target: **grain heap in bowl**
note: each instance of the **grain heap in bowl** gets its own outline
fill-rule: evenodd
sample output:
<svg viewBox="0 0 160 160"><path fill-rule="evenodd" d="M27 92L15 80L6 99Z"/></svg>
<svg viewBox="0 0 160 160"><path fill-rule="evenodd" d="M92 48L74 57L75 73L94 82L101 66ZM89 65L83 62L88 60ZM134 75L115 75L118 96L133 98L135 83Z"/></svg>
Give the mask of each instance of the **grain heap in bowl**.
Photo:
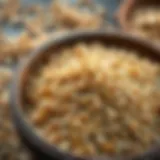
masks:
<svg viewBox="0 0 160 160"><path fill-rule="evenodd" d="M25 100L27 104L24 108L25 113L28 120L32 125L36 133L47 142L54 145L63 150L69 152L82 156L106 154L113 155L138 153L146 150L157 140L160 132L159 127L160 117L159 113L160 97L160 91L158 87L159 83L160 67L156 62L153 62L146 58L139 56L136 51L132 50L108 46L95 42L88 44L80 43L73 46L56 51L56 54L53 53L45 62L39 64L29 76L25 91Z"/></svg>
<svg viewBox="0 0 160 160"><path fill-rule="evenodd" d="M131 25L137 34L138 33L140 35L145 38L149 38L156 42L159 42L160 40L160 9L155 7L142 7L133 12L132 20L131 21Z"/></svg>

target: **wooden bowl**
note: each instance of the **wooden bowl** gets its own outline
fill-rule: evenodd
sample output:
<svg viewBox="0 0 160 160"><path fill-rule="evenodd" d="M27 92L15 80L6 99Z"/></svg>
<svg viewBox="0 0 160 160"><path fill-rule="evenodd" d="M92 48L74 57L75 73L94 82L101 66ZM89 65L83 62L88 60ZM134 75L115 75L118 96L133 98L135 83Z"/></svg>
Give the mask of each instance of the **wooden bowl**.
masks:
<svg viewBox="0 0 160 160"><path fill-rule="evenodd" d="M25 85L32 70L36 66L38 62L43 61L43 58L51 54L56 54L57 49L76 44L78 42L87 42L85 43L96 41L102 42L105 45L109 45L113 46L114 45L118 47L123 47L127 49L133 49L139 52L140 54L160 63L160 50L153 45L147 42L128 35L124 33L111 32L107 33L104 31L80 31L78 32L74 32L70 34L60 38L55 39L55 38L46 43L39 48L34 51L25 62L20 64L15 75L11 91L11 99L10 104L14 122L17 130L21 138L23 143L28 147L34 157L39 160L98 160L155 160L160 160L160 146L153 148L145 153L141 155L132 155L130 156L122 155L122 157L108 157L107 155L102 157L88 157L86 158L82 157L78 157L70 153L66 153L58 149L56 146L48 144L47 142L42 140L34 131L26 119L23 110L24 105L25 107L24 95ZM152 157L152 159L149 158Z"/></svg>
<svg viewBox="0 0 160 160"><path fill-rule="evenodd" d="M123 1L115 15L116 19L118 22L122 30L124 30L124 31L132 33L133 29L132 25L130 24L130 20L132 17L133 12L134 12L139 8L147 6L156 6L157 8L157 4L160 8L160 1L158 0L123 0Z"/></svg>

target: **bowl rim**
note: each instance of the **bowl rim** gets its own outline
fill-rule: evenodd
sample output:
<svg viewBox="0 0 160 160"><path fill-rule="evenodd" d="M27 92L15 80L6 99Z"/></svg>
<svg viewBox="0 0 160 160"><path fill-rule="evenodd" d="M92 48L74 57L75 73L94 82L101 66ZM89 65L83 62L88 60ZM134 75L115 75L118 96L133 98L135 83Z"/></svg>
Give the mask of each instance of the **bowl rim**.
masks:
<svg viewBox="0 0 160 160"><path fill-rule="evenodd" d="M128 22L127 17L128 19L128 15L130 11L130 10L133 6L135 4L136 0L123 0L120 5L118 9L115 14L115 17L117 21L121 28L122 29L127 32L132 31L132 30Z"/></svg>
<svg viewBox="0 0 160 160"><path fill-rule="evenodd" d="M65 159L68 160L79 160L92 159L92 157L87 158L81 157L76 157L76 156L69 153L66 153L55 147L55 146L51 145L38 136L33 130L30 124L26 120L23 115L25 115L24 114L21 108L22 108L20 97L22 88L22 77L23 77L28 66L32 64L32 61L40 55L44 54L46 51L54 46L59 45L63 45L68 43L68 41L73 41L76 39L83 39L88 37L92 38L97 36L102 37L111 37L118 38L122 40L127 42L128 40L135 44L139 44L144 48L148 48L150 49L157 54L158 57L160 57L160 50L155 46L151 43L150 44L147 40L143 40L135 36L132 36L128 34L122 32L116 31L112 31L108 32L104 31L94 31L84 30L82 31L73 31L72 33L66 34L55 39L54 37L40 46L34 50L32 54L30 54L28 58L21 62L17 67L16 72L14 75L13 81L11 86L10 103L11 110L14 122L16 127L18 131L22 132L23 136L28 140L29 138L30 143L43 153L48 155L51 157L55 157L59 160ZM138 155L133 155L133 157L136 157L140 155ZM123 156L122 154L122 157L126 157L125 155ZM122 159L126 159L128 158L124 158Z"/></svg>

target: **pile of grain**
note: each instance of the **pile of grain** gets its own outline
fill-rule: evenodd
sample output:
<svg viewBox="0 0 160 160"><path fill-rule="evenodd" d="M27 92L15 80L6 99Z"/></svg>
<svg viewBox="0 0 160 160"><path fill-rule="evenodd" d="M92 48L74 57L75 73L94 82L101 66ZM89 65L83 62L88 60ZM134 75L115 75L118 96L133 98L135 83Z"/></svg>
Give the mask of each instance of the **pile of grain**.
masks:
<svg viewBox="0 0 160 160"><path fill-rule="evenodd" d="M160 67L156 62L152 62L146 58L139 57L135 51L112 47L107 47L99 43L85 44L81 43L70 48L66 48L52 55L46 63L37 68L30 77L26 89L26 96L28 103L25 108L25 112L28 119L35 129L37 133L47 141L66 151L69 151L79 155L96 155L108 153L112 155L125 153L126 154L143 152L146 149L157 139L160 132L158 122L160 118L158 114L160 94L159 86Z"/></svg>

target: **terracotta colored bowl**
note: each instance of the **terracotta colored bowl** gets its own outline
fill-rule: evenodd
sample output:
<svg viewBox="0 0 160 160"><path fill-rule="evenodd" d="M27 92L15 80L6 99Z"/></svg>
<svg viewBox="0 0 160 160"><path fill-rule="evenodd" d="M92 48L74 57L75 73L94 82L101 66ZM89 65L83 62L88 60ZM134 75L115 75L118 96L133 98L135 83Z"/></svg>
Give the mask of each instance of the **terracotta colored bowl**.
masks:
<svg viewBox="0 0 160 160"><path fill-rule="evenodd" d="M38 62L43 61L44 58L50 54L56 54L58 49L67 46L73 45L78 42L82 41L87 43L88 42L98 41L103 43L105 45L114 45L118 47L124 47L127 49L133 49L139 51L139 54L142 54L142 56L145 56L160 63L160 51L153 45L139 39L130 36L123 33L119 33L113 32L108 33L101 31L93 32L95 31L85 31L81 32L79 31L63 37L56 39L51 40L42 46L38 49L32 54L30 56L24 63L21 63L16 72L11 91L11 102L10 104L14 122L17 130L21 138L23 143L29 148L33 156L34 157L39 160L98 160L155 160L160 160L160 146L158 145L154 148L147 152L141 155L133 155L129 156L122 155L122 157L108 157L107 155L102 157L87 157L89 158L77 157L69 153L65 153L54 146L49 144L36 135L29 123L27 121L23 112L23 108L25 104L24 95L24 89L29 75L32 70L37 64Z"/></svg>
<svg viewBox="0 0 160 160"><path fill-rule="evenodd" d="M132 27L130 23L131 22L129 22L132 17L132 13L138 8L145 6L156 6L157 8L157 4L160 8L160 0L123 0L122 4L121 4L119 9L116 13L115 15L118 22L121 28L125 31L133 33L132 32Z"/></svg>

